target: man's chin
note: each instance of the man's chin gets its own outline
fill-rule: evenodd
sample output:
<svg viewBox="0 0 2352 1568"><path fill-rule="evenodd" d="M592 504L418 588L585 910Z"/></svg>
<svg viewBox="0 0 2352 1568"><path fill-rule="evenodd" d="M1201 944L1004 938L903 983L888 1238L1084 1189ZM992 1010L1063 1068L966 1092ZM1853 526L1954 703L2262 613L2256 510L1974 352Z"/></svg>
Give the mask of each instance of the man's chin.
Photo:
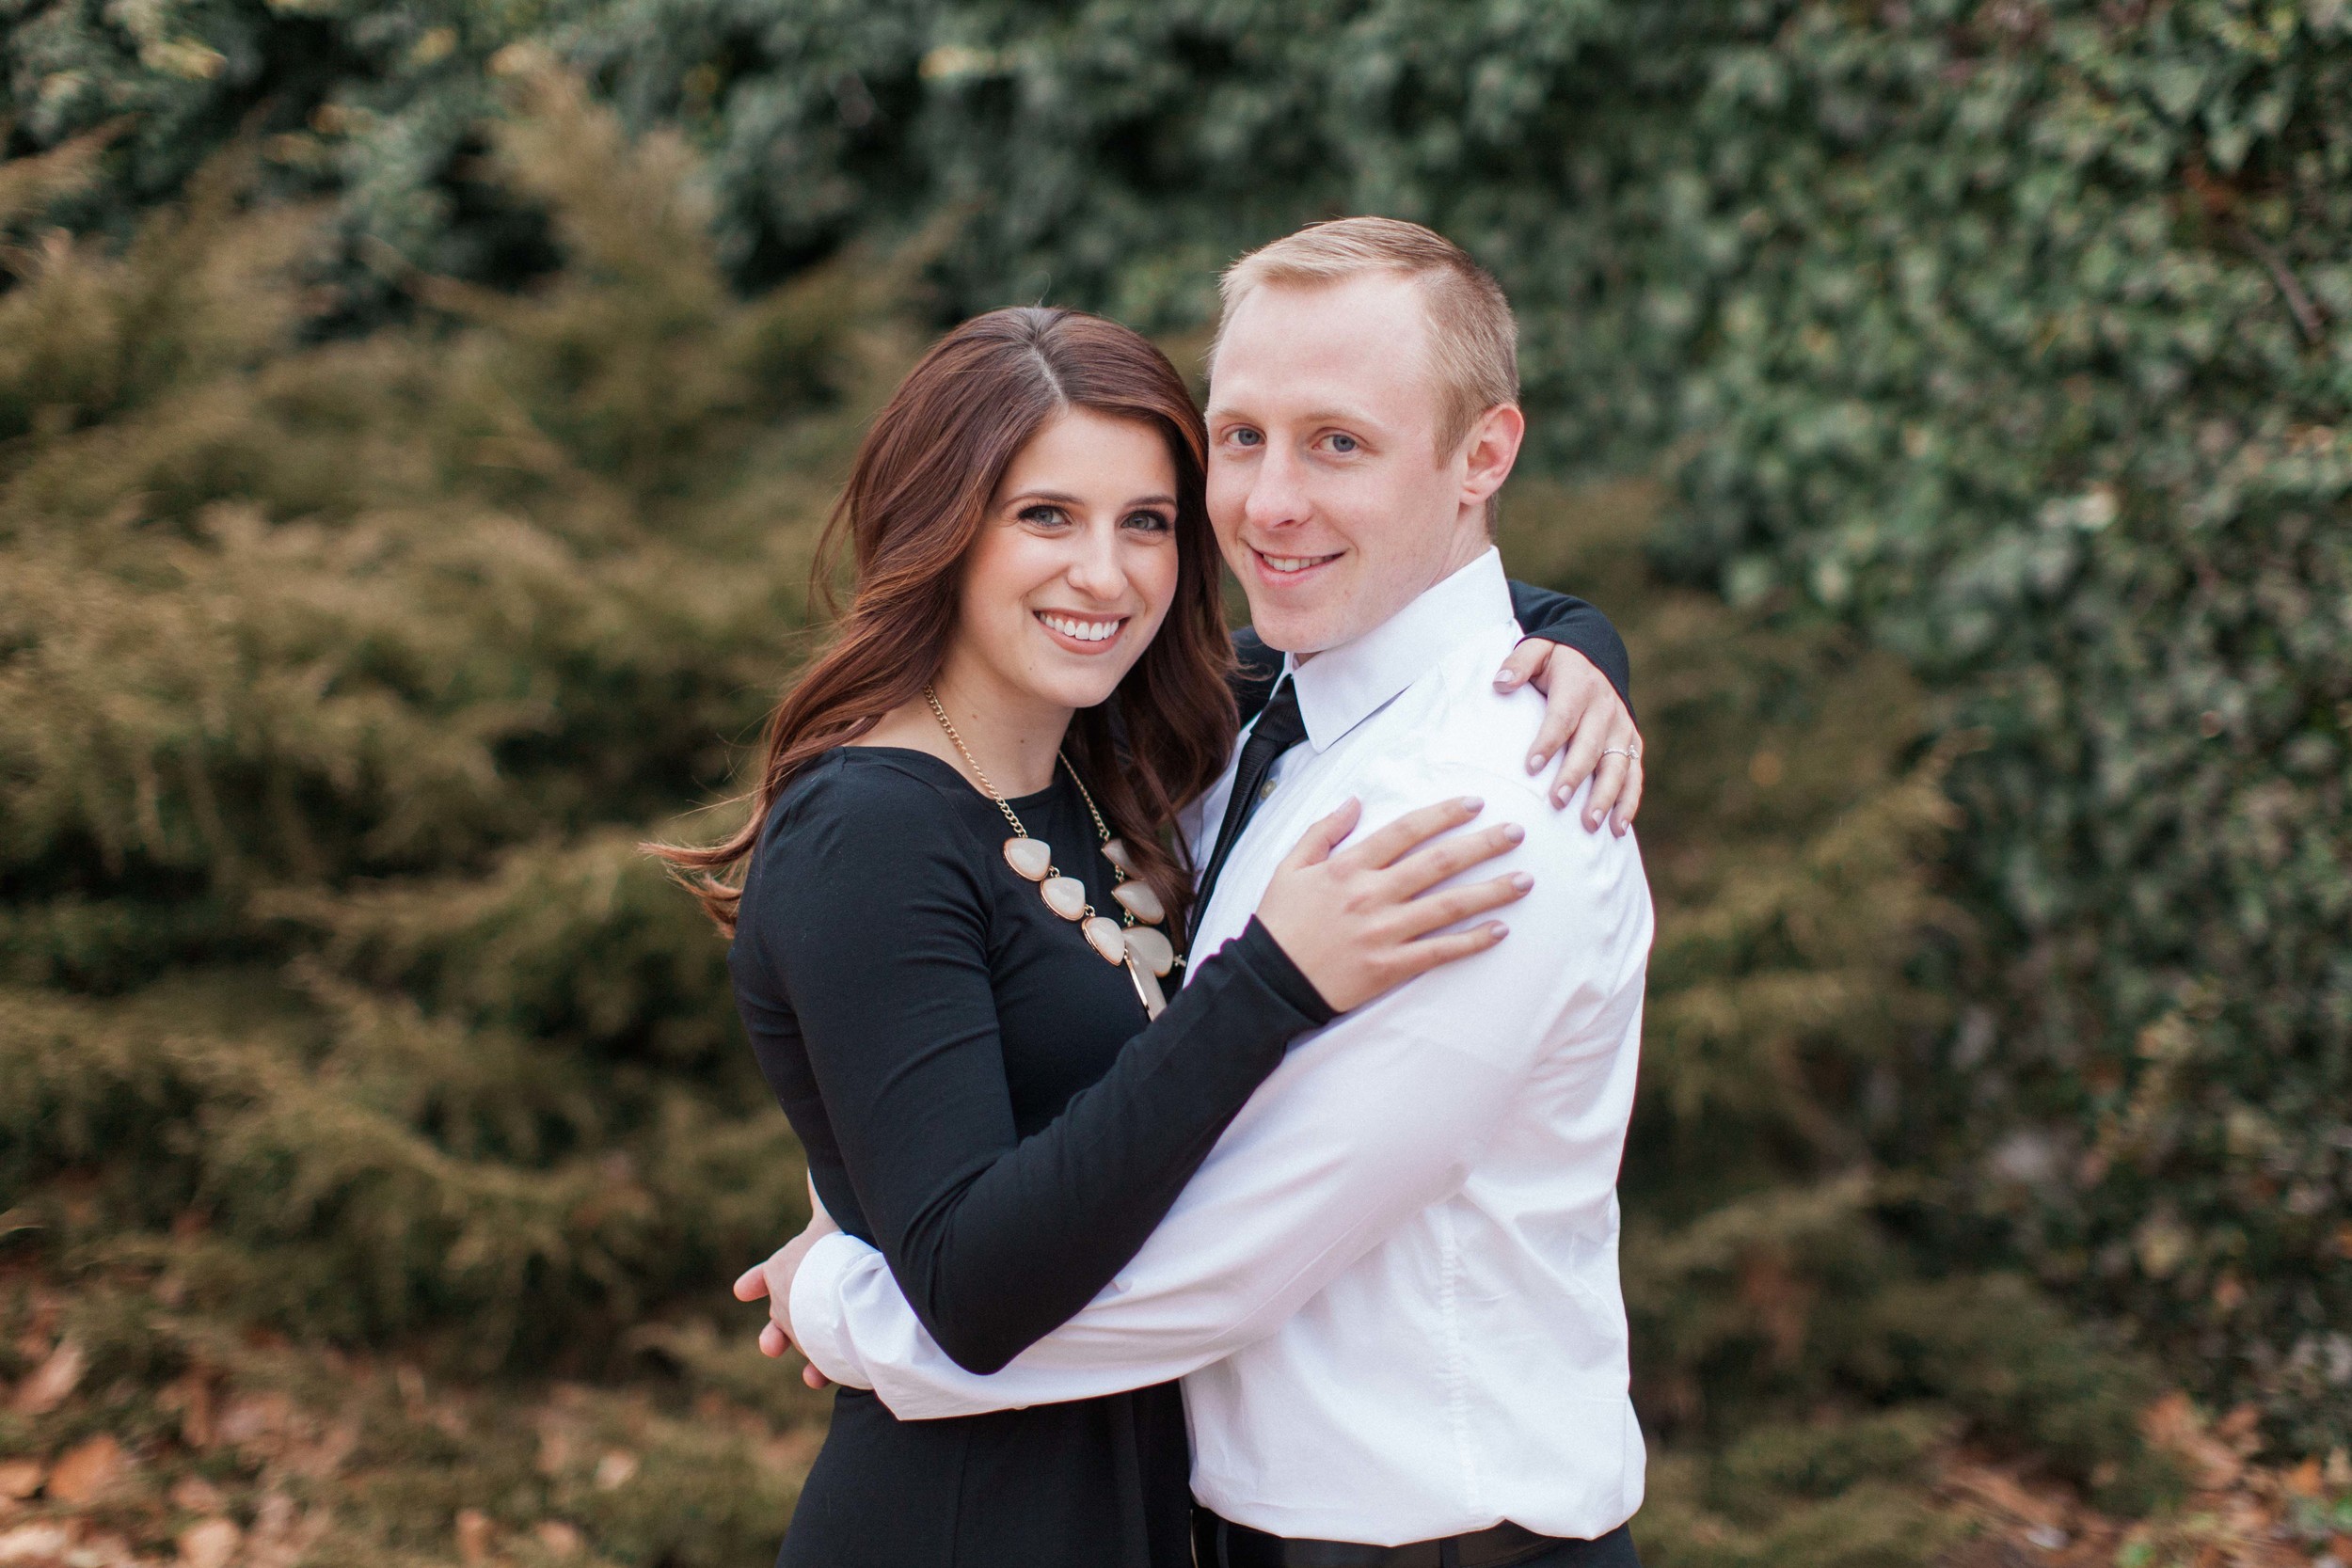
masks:
<svg viewBox="0 0 2352 1568"><path fill-rule="evenodd" d="M1252 629L1268 647L1304 658L1338 644L1346 639L1335 633L1336 615L1317 613L1288 606L1265 606L1252 602Z"/></svg>

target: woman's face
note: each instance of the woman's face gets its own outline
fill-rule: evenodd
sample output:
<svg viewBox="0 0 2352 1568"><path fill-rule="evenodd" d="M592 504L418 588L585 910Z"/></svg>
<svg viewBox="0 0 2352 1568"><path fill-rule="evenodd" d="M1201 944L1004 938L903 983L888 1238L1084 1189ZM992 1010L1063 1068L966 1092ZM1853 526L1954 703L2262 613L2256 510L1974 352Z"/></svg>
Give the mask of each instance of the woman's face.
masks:
<svg viewBox="0 0 2352 1568"><path fill-rule="evenodd" d="M1151 426L1076 408L1060 415L1033 436L1008 467L965 566L956 641L947 657L953 677L971 698L993 697L1070 709L1092 706L1106 699L1155 635L1172 601L1178 579L1177 477L1163 436Z"/></svg>

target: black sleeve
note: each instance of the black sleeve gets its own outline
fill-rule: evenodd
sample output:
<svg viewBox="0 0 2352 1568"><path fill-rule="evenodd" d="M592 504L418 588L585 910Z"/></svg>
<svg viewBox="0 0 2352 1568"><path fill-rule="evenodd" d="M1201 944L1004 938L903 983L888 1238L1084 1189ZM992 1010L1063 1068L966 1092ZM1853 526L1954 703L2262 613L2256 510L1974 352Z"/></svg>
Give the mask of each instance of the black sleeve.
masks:
<svg viewBox="0 0 2352 1568"><path fill-rule="evenodd" d="M818 1085L865 1222L914 1312L948 1356L974 1372L992 1372L1079 1310L1138 1250L1249 1095L1281 1059L1289 1041L1334 1015L1258 924L1202 965L1159 1017L1126 1044L1104 1080L1073 1098L1053 1124L1025 1139L1015 1134L990 983L985 866L928 787L910 780L896 791L868 791L820 831L794 833L791 863L762 877L741 913L738 942L748 932L787 985Z"/></svg>
<svg viewBox="0 0 2352 1568"><path fill-rule="evenodd" d="M1631 713L1629 657L1622 639L1605 614L1584 600L1513 579L1508 583L1514 610L1524 633L1575 649L1599 669Z"/></svg>

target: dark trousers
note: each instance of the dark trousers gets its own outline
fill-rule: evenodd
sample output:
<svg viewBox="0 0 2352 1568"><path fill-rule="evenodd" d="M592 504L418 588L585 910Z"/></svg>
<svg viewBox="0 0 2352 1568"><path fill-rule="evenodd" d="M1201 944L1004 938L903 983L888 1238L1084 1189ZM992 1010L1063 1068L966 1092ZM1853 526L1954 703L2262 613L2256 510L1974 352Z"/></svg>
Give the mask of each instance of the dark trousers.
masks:
<svg viewBox="0 0 2352 1568"><path fill-rule="evenodd" d="M1602 1537L1589 1541L1565 1540L1556 1547L1526 1561L1520 1568L1642 1568L1628 1526L1621 1526Z"/></svg>
<svg viewBox="0 0 2352 1568"><path fill-rule="evenodd" d="M1463 1555L1453 1541L1388 1549L1311 1542L1282 1543L1224 1525L1205 1510L1195 1509L1194 1560L1197 1568L1256 1568L1278 1561L1302 1568L1348 1568L1383 1561L1410 1562L1417 1568L1463 1568ZM1563 1539L1534 1550L1532 1555L1508 1557L1506 1568L1642 1568L1628 1526L1620 1526L1597 1539Z"/></svg>

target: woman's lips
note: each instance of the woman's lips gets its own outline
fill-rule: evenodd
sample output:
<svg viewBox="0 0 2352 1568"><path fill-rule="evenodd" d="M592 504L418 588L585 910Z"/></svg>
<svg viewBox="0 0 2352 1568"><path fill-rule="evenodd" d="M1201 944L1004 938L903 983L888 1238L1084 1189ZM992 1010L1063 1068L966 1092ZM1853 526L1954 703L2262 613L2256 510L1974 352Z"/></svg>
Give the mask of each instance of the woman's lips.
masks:
<svg viewBox="0 0 2352 1568"><path fill-rule="evenodd" d="M1086 654L1101 653L1116 645L1128 617L1090 616L1046 610L1033 611L1037 620L1060 645L1072 651Z"/></svg>

